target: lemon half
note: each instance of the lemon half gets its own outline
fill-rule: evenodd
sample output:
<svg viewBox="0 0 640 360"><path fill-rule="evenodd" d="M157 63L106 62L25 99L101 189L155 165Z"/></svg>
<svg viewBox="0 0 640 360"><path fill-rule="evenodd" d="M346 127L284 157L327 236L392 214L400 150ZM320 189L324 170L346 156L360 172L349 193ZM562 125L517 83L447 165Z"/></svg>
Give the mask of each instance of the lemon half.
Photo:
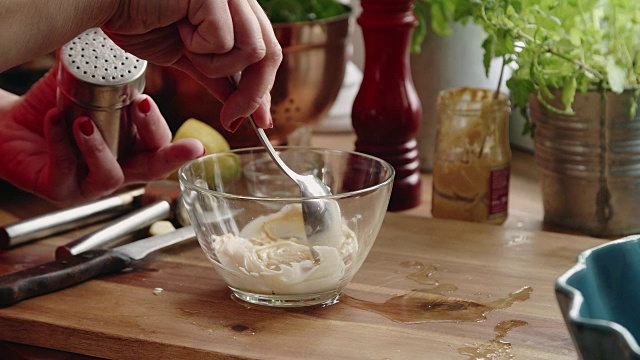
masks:
<svg viewBox="0 0 640 360"><path fill-rule="evenodd" d="M196 119L190 118L183 123L174 135L173 142L187 138L193 138L199 140L204 146L206 150L206 155L230 150L230 146L226 139L215 129L206 123ZM240 175L240 158L235 154L226 154L213 158L209 158L204 161L206 172L207 183L213 188L216 182L232 180L237 179ZM178 180L177 171L169 175L169 179Z"/></svg>
<svg viewBox="0 0 640 360"><path fill-rule="evenodd" d="M176 141L187 138L193 138L198 140L205 146L207 155L213 153L230 150L230 146L226 139L215 129L206 123L196 119L190 118L184 122L176 132L173 141Z"/></svg>

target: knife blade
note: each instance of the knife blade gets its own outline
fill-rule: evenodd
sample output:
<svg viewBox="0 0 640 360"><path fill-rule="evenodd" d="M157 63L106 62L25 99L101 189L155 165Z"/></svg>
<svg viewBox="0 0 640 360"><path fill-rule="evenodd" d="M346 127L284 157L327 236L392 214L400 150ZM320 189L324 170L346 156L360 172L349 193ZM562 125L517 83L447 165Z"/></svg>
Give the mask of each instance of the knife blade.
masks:
<svg viewBox="0 0 640 360"><path fill-rule="evenodd" d="M98 276L119 272L131 266L134 262L142 259L153 252L181 242L194 239L196 235L193 226L186 226L169 233L154 236L111 249L97 249L84 252L74 256L54 261L35 267L6 275L0 277L0 307L10 306L23 300L63 289L83 282Z"/></svg>

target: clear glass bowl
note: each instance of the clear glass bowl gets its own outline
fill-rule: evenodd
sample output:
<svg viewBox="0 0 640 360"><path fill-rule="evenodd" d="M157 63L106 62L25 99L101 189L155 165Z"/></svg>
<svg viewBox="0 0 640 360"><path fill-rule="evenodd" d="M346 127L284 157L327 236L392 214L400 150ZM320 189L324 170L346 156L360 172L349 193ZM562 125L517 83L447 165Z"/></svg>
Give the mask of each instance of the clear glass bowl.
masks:
<svg viewBox="0 0 640 360"><path fill-rule="evenodd" d="M302 306L334 303L342 290L353 277L363 263L375 240L387 209L395 171L387 162L371 156L347 151L298 147L275 147L283 159L292 169L305 173L314 173L330 187L333 194L328 197L338 202L341 211L342 225L334 246L320 246L307 243L301 209L301 198L296 184L273 169L264 148L241 149L208 155L185 164L179 171L183 200L203 251L237 298L253 303L274 306Z"/></svg>

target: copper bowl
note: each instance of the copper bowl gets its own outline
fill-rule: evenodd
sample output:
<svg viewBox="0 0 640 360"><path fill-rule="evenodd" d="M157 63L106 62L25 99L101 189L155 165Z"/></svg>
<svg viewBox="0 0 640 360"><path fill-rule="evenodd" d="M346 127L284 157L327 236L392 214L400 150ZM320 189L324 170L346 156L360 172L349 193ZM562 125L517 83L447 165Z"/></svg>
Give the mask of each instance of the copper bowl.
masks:
<svg viewBox="0 0 640 360"><path fill-rule="evenodd" d="M314 126L326 115L337 96L343 80L347 58L347 41L351 28L351 8L347 12L339 16L315 21L274 24L275 34L283 50L283 60L277 72L272 93L272 106L271 111L275 127L266 132L273 144L285 144L287 136L302 124ZM231 134L221 127L218 116L222 105L197 82L176 69L153 66L147 68L147 85L146 92L155 99L174 132L186 119L193 117L208 123L221 132L229 142L232 148L248 147L260 144L249 124L245 122L235 133Z"/></svg>

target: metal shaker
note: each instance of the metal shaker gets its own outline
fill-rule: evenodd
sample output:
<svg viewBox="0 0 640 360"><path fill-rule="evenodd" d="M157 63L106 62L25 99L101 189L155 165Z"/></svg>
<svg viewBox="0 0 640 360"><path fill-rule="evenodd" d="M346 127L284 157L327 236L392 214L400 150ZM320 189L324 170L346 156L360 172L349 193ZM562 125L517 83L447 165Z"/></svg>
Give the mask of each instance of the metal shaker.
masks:
<svg viewBox="0 0 640 360"><path fill-rule="evenodd" d="M131 144L133 133L130 117L129 104L144 91L147 62L127 53L110 40L99 28L92 28L79 35L63 46L59 53L59 66L57 76L57 106L62 112L69 129L79 116L87 116L93 120L115 157L123 155Z"/></svg>

